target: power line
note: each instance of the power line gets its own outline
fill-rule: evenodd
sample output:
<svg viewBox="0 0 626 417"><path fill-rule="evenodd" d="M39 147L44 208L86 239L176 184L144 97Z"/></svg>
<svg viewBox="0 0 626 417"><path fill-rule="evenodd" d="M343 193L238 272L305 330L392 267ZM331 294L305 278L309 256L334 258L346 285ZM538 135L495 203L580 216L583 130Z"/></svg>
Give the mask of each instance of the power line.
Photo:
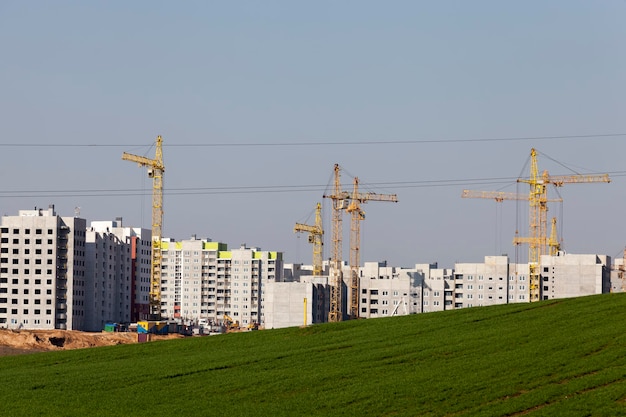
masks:
<svg viewBox="0 0 626 417"><path fill-rule="evenodd" d="M487 142L512 142L519 141L581 139L590 139L615 138L626 137L626 133L607 133L605 134L573 135L543 136L513 137L479 138L455 139L427 139L376 141L340 141L334 142L328 141L310 142L265 142L219 143L181 143L163 144L163 147L167 147L171 148L178 147L278 147L282 146L289 147L318 146L357 146L380 145L400 145L423 144L443 144ZM40 147L44 148L55 147L96 148L100 147L123 148L149 146L145 144L94 144L46 143L0 143L0 147Z"/></svg>
<svg viewBox="0 0 626 417"><path fill-rule="evenodd" d="M308 185L276 185L199 187L169 188L164 190L167 196L179 195L253 194L274 193L311 192L324 192L328 186L319 184L312 184ZM500 185L504 184L513 185L517 183L517 177L490 177L492 178L447 179L411 181L369 182L362 185L372 190L381 189L399 189L470 186L487 185ZM152 195L152 189L135 188L131 189L108 189L42 190L0 190L0 198L54 197L81 197L146 196ZM615 171L607 173L614 177L626 176L626 171ZM343 186L347 188L348 184Z"/></svg>

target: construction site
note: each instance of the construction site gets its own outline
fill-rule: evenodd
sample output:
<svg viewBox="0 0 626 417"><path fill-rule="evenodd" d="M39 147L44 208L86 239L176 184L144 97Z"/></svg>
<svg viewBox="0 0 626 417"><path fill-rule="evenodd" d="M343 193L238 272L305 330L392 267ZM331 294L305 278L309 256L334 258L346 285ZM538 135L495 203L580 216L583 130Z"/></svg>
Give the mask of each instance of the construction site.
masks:
<svg viewBox="0 0 626 417"><path fill-rule="evenodd" d="M306 235L312 247L311 265L286 264L281 251L265 251L243 244L237 249L229 249L226 244L196 237L180 241L163 237L163 139L157 136L154 159L123 152L122 159L146 168L152 182L151 229L126 228L120 218L112 222L93 222L89 228L81 218L59 218L52 207L3 217L2 233L14 235L13 244L3 240L3 252L29 254L28 239L21 243L18 236L34 228L38 234L47 229L50 243L60 248L61 256L49 250L48 265L56 265L57 274L46 281L45 290L55 301L47 300L45 313L29 306L40 304L41 299L11 299L11 308L0 307L0 326L13 330L63 330L104 331L115 336L92 336L90 340L67 339L63 346L81 346L149 340L147 335L206 335L398 315L517 302L528 302L617 291L624 288L624 262L612 263L610 257L602 254L574 255L565 252L557 228L557 217L548 218L548 205L562 203L562 198L549 196L549 190L577 183L610 183L609 174L555 176L539 169L536 148L530 151L528 177L518 178L517 183L529 188L527 193L516 192L463 190L461 197L494 200L498 205L508 200L526 203L528 210L527 236L518 230L512 240L516 247L528 246L527 259L521 259L517 251L513 260L507 255L485 257L485 262L476 264L459 263L449 268L441 268L436 264L417 264L412 269L361 260L361 228L366 217L363 207L368 202L399 202L397 195L363 191L359 177L353 176L350 188L342 184L342 166L334 164L332 180L322 198L330 203L330 256L325 258L324 239L328 234L323 222L323 202L311 202L315 207L313 224L296 222L292 232ZM41 294L41 280L20 280L16 269L4 272L0 292ZM59 348L59 335L48 337L27 335L22 343L39 348ZM349 255L344 257L344 215L349 219ZM71 253L84 255L85 269L70 257ZM123 335L112 323L122 323L134 336ZM114 252L117 260L100 265L95 258L111 259ZM88 253L76 252L71 245L88 247ZM93 288L84 294L69 290L79 287ZM9 304L9 297L0 299L0 303Z"/></svg>

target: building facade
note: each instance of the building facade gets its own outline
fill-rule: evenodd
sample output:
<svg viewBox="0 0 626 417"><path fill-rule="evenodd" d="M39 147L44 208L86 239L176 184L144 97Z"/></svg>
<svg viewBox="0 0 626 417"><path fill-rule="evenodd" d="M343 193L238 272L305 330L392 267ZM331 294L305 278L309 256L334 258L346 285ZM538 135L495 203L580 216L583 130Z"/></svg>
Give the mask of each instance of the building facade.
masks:
<svg viewBox="0 0 626 417"><path fill-rule="evenodd" d="M188 323L206 322L218 324L231 319L243 326L255 323L263 325L264 321L263 288L268 282L282 281L283 260L281 252L263 251L243 245L238 249L228 250L226 244L193 237L189 240L179 241L164 239L162 243L163 256L162 283L162 316Z"/></svg>
<svg viewBox="0 0 626 417"><path fill-rule="evenodd" d="M0 326L11 328L84 330L86 322L85 301L87 292L86 279L86 222L83 218L58 216L52 204L48 209L20 210L17 216L2 216L0 228Z"/></svg>
<svg viewBox="0 0 626 417"><path fill-rule="evenodd" d="M530 302L529 264L510 263L507 255L499 256L486 256L483 263L456 263L454 269L438 268L437 264L416 264L414 268L391 267L385 262L367 262L360 269L360 292L359 309L361 318L371 318L424 313L472 307ZM577 255L560 252L554 256L542 256L541 261L542 272L540 293L543 300L607 293L619 287L624 288L624 272L614 271L613 284L611 288L610 257L603 255ZM348 304L346 276L349 276L349 268L344 267L343 307ZM288 274L296 281L304 278L296 273L307 268L299 266ZM284 315L279 303L272 311L273 316ZM288 307L283 300L283 308L295 311L294 307ZM282 292L292 295L284 287ZM624 271L625 267L615 267Z"/></svg>
<svg viewBox="0 0 626 417"><path fill-rule="evenodd" d="M298 282L283 282L269 281L265 284L263 296L264 300L264 327L268 329L307 325L327 322L329 307L329 296L328 277L319 277L305 276Z"/></svg>
<svg viewBox="0 0 626 417"><path fill-rule="evenodd" d="M570 254L560 251L556 256L541 256L541 299L545 300L559 298L577 297L587 295L607 293L611 292L611 258L605 255L585 254Z"/></svg>
<svg viewBox="0 0 626 417"><path fill-rule="evenodd" d="M88 290L86 294L86 329L93 331L99 331L103 329L106 322L128 323L147 319L149 311L149 292L151 264L151 232L146 229L123 227L122 218L112 221L92 221L86 233L86 269Z"/></svg>

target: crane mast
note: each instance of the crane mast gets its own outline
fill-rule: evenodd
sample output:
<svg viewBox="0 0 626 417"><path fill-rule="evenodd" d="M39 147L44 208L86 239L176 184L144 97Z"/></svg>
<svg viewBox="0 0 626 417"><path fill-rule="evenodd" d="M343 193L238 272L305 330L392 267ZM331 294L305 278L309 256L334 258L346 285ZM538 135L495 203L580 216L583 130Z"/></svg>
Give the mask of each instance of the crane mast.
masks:
<svg viewBox="0 0 626 417"><path fill-rule="evenodd" d="M351 215L350 254L350 269L351 273L350 282L350 307L349 314L351 319L355 319L359 317L359 302L360 280L359 276L360 256L360 224L365 218L365 214L360 205L369 201L380 201L397 202L397 196L393 194L359 193L359 180L356 176L353 181L353 190L349 204L345 211Z"/></svg>
<svg viewBox="0 0 626 417"><path fill-rule="evenodd" d="M323 231L321 211L321 204L317 203L315 218L315 225L309 225L300 223L296 223L294 230L295 233L302 232L309 232L309 241L313 246L313 276L317 277L322 275L323 251Z"/></svg>
<svg viewBox="0 0 626 417"><path fill-rule="evenodd" d="M350 308L348 313L350 318L354 319L358 318L359 312L359 286L360 244L360 222L365 219L365 214L360 207L358 199L358 190L359 178L355 177L353 183L353 193L349 204L346 210L351 216L350 251Z"/></svg>
<svg viewBox="0 0 626 417"><path fill-rule="evenodd" d="M333 193L329 195L324 195L324 198L329 198L332 202L332 232L331 236L332 244L332 248L330 270L330 306L328 318L328 322L335 322L342 321L343 317L342 306L342 295L343 275L341 266L342 260L342 212L349 194L341 190L340 175L340 168L338 164L334 164L334 182Z"/></svg>
<svg viewBox="0 0 626 417"><path fill-rule="evenodd" d="M140 167L148 167L148 176L153 179L152 208L152 250L149 301L149 318L153 320L160 320L161 316L161 279L162 257L161 247L163 215L163 174L165 170L162 151L162 137L157 135L156 144L155 158L152 159L123 152L122 159L138 163Z"/></svg>

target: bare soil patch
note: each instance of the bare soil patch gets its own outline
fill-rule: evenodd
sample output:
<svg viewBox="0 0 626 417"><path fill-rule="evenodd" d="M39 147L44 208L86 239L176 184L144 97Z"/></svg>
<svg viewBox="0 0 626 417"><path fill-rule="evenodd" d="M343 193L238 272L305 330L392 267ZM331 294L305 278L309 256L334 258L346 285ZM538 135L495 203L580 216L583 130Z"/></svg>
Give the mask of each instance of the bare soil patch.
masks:
<svg viewBox="0 0 626 417"><path fill-rule="evenodd" d="M47 351L88 348L93 347L137 343L137 333L131 332L106 332L96 333L67 330L20 330L0 329L0 356ZM150 335L150 340L159 340L184 337L184 336L176 334L170 335Z"/></svg>

